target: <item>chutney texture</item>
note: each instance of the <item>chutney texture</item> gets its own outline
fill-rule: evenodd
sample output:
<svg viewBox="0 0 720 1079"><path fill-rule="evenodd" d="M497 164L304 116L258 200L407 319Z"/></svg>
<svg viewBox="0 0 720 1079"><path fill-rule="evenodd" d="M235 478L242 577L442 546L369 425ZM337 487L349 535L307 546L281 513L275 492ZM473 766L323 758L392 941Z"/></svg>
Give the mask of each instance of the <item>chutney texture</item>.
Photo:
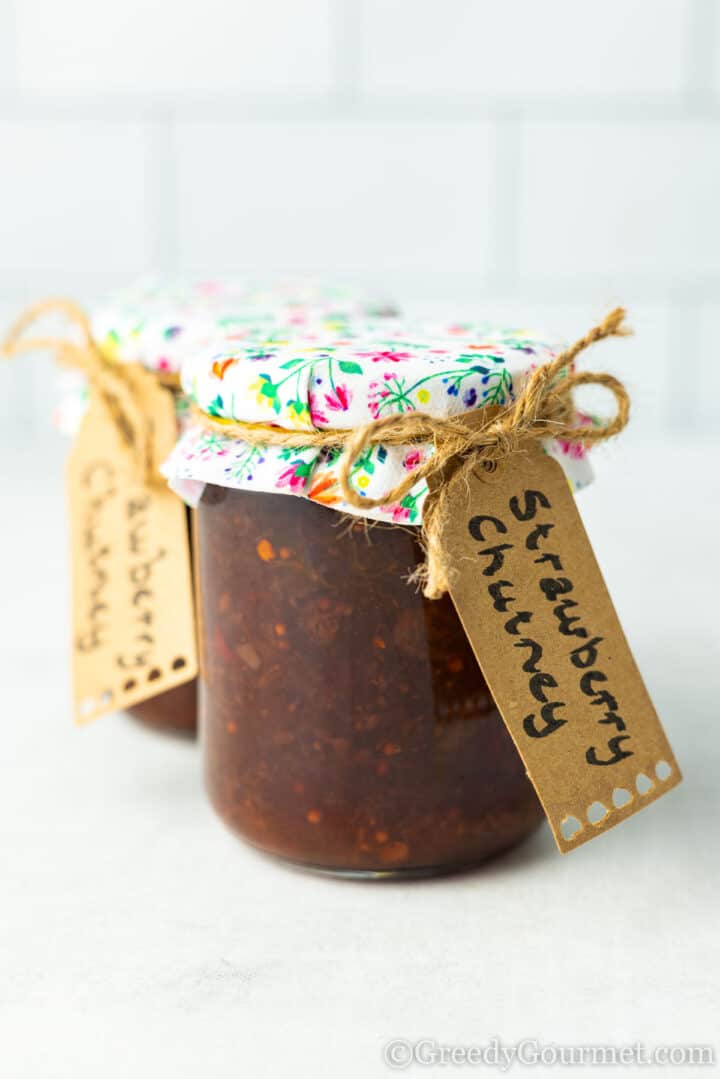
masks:
<svg viewBox="0 0 720 1079"><path fill-rule="evenodd" d="M201 658L200 715L206 784L213 806L230 828L258 848L309 867L367 874L449 870L480 862L520 841L538 826L543 813L519 756L490 694L450 598L426 600L407 579L423 556L413 530L345 518L306 499L207 486L197 512Z"/></svg>

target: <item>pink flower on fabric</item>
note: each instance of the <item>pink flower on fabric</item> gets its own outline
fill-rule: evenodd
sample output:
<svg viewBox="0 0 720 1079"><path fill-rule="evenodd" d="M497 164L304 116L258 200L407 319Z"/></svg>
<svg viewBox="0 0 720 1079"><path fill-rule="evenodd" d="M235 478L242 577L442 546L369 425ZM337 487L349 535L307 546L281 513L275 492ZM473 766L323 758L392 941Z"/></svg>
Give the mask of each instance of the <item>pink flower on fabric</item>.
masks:
<svg viewBox="0 0 720 1079"><path fill-rule="evenodd" d="M204 460L208 460L212 458L223 457L228 455L229 451L227 448L218 448L217 442L209 444L204 444L200 446L198 456Z"/></svg>
<svg viewBox="0 0 720 1079"><path fill-rule="evenodd" d="M586 457L587 453L587 449L580 443L576 442L570 442L560 439L557 440L563 454L574 460L580 460ZM575 421L578 426L593 427L597 424L591 415L581 411L577 411L575 415Z"/></svg>
<svg viewBox="0 0 720 1079"><path fill-rule="evenodd" d="M571 459L578 460L582 459L586 456L586 452L583 446L579 443L573 443L562 440L558 440L558 444L563 454Z"/></svg>
<svg viewBox="0 0 720 1079"><path fill-rule="evenodd" d="M340 384L335 387L334 391L325 394L325 400L328 408L334 411L347 411L352 400L352 392L344 385Z"/></svg>
<svg viewBox="0 0 720 1079"><path fill-rule="evenodd" d="M410 512L409 508L403 507L399 503L392 506L392 514L393 522L398 523L409 521L410 517Z"/></svg>
<svg viewBox="0 0 720 1079"><path fill-rule="evenodd" d="M308 401L311 421L315 426L328 423L328 418L322 410L318 398L314 393L310 392L308 396Z"/></svg>
<svg viewBox="0 0 720 1079"><path fill-rule="evenodd" d="M277 488L287 487L292 491L301 494L304 490L307 477L307 466L302 462L295 462L292 466L284 471L278 478L276 484Z"/></svg>
<svg viewBox="0 0 720 1079"><path fill-rule="evenodd" d="M419 450L415 449L408 452L403 460L403 465L406 470L411 471L418 467L422 460L422 456Z"/></svg>
<svg viewBox="0 0 720 1079"><path fill-rule="evenodd" d="M389 362L396 363L412 359L412 353L388 349L375 352L359 352L358 355L371 358L373 362Z"/></svg>
<svg viewBox="0 0 720 1079"><path fill-rule="evenodd" d="M368 387L368 403L371 414L375 419L379 418L382 401L389 396L389 391L379 388L382 384L375 381L371 381ZM386 379L390 377L386 375Z"/></svg>

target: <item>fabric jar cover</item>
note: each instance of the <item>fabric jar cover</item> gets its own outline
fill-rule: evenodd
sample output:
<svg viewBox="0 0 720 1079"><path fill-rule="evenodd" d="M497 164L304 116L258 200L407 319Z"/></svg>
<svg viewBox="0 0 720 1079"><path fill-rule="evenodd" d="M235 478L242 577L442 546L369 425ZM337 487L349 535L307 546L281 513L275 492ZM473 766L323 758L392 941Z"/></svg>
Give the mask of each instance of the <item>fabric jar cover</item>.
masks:
<svg viewBox="0 0 720 1079"><path fill-rule="evenodd" d="M563 342L521 330L495 328L489 324L410 327L397 320L389 320L382 326L353 324L351 333L258 346L246 344L206 348L184 362L181 374L182 386L189 399L220 426L192 420L162 470L171 485L189 504L196 504L205 484L302 496L344 513L402 524L420 524L428 485L421 480L401 502L363 511L344 502L337 478L338 450L253 445L221 429L222 420L269 424L288 430L351 429L388 415L418 411L440 418L485 406L506 404L516 398L531 370L553 359L564 348ZM352 481L359 493L379 498L432 453L432 445L390 446L380 444L369 447L352 466ZM560 462L575 490L586 485L592 476L583 446L547 439L543 448ZM591 417L579 414L579 422L594 423Z"/></svg>
<svg viewBox="0 0 720 1079"><path fill-rule="evenodd" d="M266 283L214 280L191 283L177 283L147 280L116 294L92 314L93 335L104 355L122 362L139 362L148 369L167 374L176 374L185 360L193 358L201 348L218 341L239 342L284 341L291 335L312 336L345 332L357 318L379 318L395 313L393 306L383 299L340 286L309 280L280 280Z"/></svg>
<svg viewBox="0 0 720 1079"><path fill-rule="evenodd" d="M396 312L392 303L378 295L309 279L262 282L208 280L192 283L172 282L148 277L113 295L90 314L93 337L102 353L110 360L125 363L136 362L162 376L177 376L183 362L195 356L199 350L225 342L277 343L300 334L309 339L332 333L349 333L351 323L358 319L392 316ZM73 371L60 372L60 402L55 413L55 424L64 433L74 435L87 406L87 386L83 376ZM176 401L179 421L182 425L188 405L180 394Z"/></svg>

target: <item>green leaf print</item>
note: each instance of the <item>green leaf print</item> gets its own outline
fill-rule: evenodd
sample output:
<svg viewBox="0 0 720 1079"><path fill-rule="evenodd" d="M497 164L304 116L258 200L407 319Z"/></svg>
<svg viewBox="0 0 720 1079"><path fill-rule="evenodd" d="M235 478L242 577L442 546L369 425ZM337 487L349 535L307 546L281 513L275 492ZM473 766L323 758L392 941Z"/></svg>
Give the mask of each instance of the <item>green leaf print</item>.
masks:
<svg viewBox="0 0 720 1079"><path fill-rule="evenodd" d="M339 369L347 374L363 374L363 369L361 365L353 361L342 360L338 362Z"/></svg>

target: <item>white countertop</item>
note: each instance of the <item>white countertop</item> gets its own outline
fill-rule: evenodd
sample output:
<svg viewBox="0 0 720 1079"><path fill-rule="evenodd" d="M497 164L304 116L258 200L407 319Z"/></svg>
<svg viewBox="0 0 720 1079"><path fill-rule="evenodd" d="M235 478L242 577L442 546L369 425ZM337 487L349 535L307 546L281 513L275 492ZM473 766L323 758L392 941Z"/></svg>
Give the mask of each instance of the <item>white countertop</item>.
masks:
<svg viewBox="0 0 720 1079"><path fill-rule="evenodd" d="M64 513L60 492L62 443L57 438L31 454L19 479L19 456L4 453L0 667L3 731L0 741L0 1017L2 1072L13 1079L126 1079L131 1075L220 1079L300 1076L350 1079L393 1074L382 1062L382 1046L395 1036L464 1045L537 1038L544 1044L707 1044L719 1041L720 942L718 881L720 636L716 609L720 596L720 449L618 445L599 451L596 484L580 496L581 509L642 671L686 775L683 785L630 821L565 857L556 853L547 828L524 846L469 875L404 884L350 883L289 870L243 846L219 825L202 794L197 746L151 734L119 715L79 730L70 723L66 662L67 586ZM448 1074L453 1068L415 1066L407 1074Z"/></svg>

